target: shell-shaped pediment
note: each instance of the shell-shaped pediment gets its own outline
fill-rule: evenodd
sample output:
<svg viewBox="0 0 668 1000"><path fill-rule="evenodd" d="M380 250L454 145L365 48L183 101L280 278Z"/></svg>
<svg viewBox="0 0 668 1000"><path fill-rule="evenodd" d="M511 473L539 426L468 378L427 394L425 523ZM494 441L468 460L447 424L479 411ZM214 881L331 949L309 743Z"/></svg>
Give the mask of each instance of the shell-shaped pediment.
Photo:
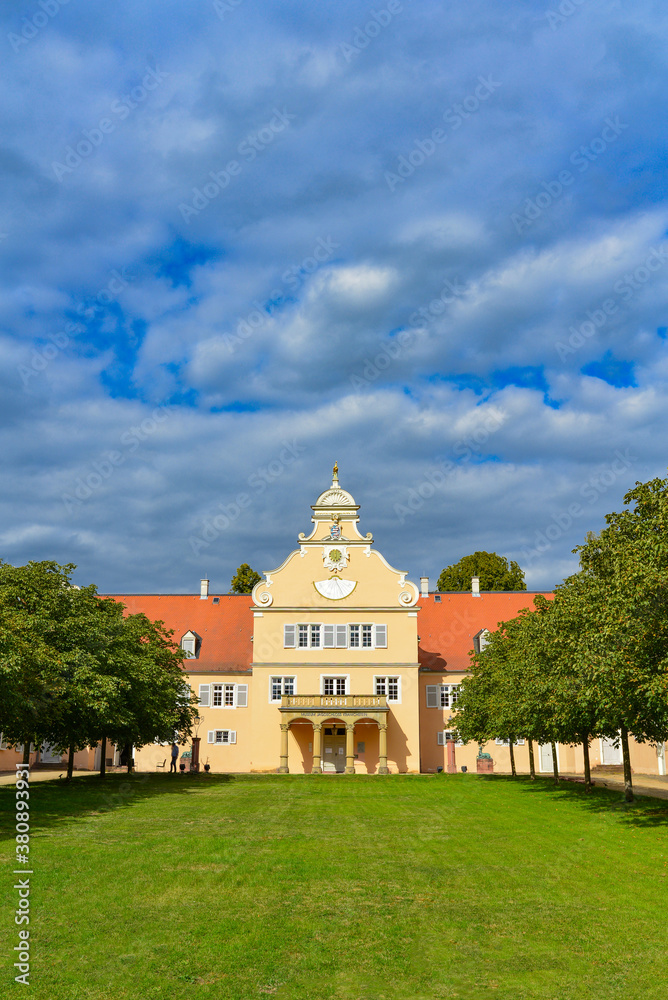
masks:
<svg viewBox="0 0 668 1000"><path fill-rule="evenodd" d="M336 487L327 490L318 497L314 506L319 507L331 506L356 507L354 498L346 491L340 488Z"/></svg>

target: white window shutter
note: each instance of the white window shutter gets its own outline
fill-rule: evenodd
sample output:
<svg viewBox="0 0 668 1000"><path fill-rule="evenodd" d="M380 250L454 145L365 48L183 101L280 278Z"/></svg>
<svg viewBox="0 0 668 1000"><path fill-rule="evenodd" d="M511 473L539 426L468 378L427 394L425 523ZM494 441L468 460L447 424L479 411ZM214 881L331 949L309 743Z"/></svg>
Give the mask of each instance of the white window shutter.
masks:
<svg viewBox="0 0 668 1000"><path fill-rule="evenodd" d="M284 648L296 648L296 626L293 624L286 624L284 627Z"/></svg>
<svg viewBox="0 0 668 1000"><path fill-rule="evenodd" d="M334 629L334 624L325 624L323 627L323 648L334 648L335 644Z"/></svg>
<svg viewBox="0 0 668 1000"><path fill-rule="evenodd" d="M236 707L247 707L248 703L248 684L240 684L236 686Z"/></svg>
<svg viewBox="0 0 668 1000"><path fill-rule="evenodd" d="M207 736L207 744L211 744L215 743L215 731L208 731Z"/></svg>
<svg viewBox="0 0 668 1000"><path fill-rule="evenodd" d="M437 742L439 746L444 746L446 742L445 737L445 733L446 732L442 731L437 733Z"/></svg>
<svg viewBox="0 0 668 1000"><path fill-rule="evenodd" d="M230 744L236 744L236 739L237 735L236 731L229 731L229 735L228 739Z"/></svg>
<svg viewBox="0 0 668 1000"><path fill-rule="evenodd" d="M387 648L387 627L385 624L375 625L375 646L378 648Z"/></svg>
<svg viewBox="0 0 668 1000"><path fill-rule="evenodd" d="M338 624L335 626L336 640L336 648L347 648L348 645L347 638L348 629L346 624L342 625Z"/></svg>
<svg viewBox="0 0 668 1000"><path fill-rule="evenodd" d="M199 684L199 704L204 707L209 707L210 703L210 684Z"/></svg>
<svg viewBox="0 0 668 1000"><path fill-rule="evenodd" d="M437 708L438 706L438 685L426 685L426 707Z"/></svg>

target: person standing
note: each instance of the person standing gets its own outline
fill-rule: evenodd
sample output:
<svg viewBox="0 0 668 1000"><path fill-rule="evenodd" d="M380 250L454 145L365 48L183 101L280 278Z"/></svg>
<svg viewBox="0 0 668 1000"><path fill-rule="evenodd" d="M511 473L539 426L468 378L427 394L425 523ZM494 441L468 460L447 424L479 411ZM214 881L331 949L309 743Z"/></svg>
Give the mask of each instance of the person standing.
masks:
<svg viewBox="0 0 668 1000"><path fill-rule="evenodd" d="M172 771L177 774L177 760L179 755L179 751L177 743L173 741L171 748L171 755L170 774Z"/></svg>

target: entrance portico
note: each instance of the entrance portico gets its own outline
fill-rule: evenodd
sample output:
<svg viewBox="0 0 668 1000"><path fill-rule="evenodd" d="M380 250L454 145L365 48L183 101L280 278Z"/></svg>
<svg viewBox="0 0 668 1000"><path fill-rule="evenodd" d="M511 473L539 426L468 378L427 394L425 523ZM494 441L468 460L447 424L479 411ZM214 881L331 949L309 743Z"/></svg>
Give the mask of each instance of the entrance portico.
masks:
<svg viewBox="0 0 668 1000"><path fill-rule="evenodd" d="M323 773L323 736L325 743L325 758L331 757L334 768L348 774L355 774L355 727L357 723L374 723L378 726L379 754L378 774L388 774L387 757L387 734L388 708L386 696L376 695L344 695L338 696L316 695L300 695L296 696L283 696L280 708L281 758L278 773L289 773L288 758L288 735L291 722L309 722L313 728L313 761L311 773ZM343 735L341 730L345 730L345 767L341 768L335 765Z"/></svg>

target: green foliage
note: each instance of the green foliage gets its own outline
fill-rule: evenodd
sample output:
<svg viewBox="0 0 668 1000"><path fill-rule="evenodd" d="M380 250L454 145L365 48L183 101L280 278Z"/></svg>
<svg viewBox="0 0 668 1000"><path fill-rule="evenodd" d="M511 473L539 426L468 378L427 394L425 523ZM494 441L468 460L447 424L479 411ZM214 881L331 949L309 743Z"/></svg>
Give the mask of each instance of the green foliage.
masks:
<svg viewBox="0 0 668 1000"><path fill-rule="evenodd" d="M250 594L254 586L262 579L261 575L251 568L250 565L245 563L240 565L237 570L231 581L231 592L237 594Z"/></svg>
<svg viewBox="0 0 668 1000"><path fill-rule="evenodd" d="M175 730L187 737L197 713L196 697L184 683L182 669L183 651L175 647L162 622L152 622L143 615L123 616L123 605L111 599L99 599L95 586L79 588L71 584L72 565L60 566L53 562L30 563L22 568L0 563L0 727L9 743L48 742L60 749L82 749L106 737L116 743L132 743L138 747L157 739L171 738Z"/></svg>
<svg viewBox="0 0 668 1000"><path fill-rule="evenodd" d="M638 484L624 497L625 511L606 515L607 526L597 535L590 533L578 549L582 569L558 586L552 602L537 596L533 611L525 611L510 622L501 623L484 650L473 657L471 676L462 682L458 704L459 713L453 722L463 740L518 736L543 742L582 743L587 754L591 737L622 738L627 798L632 798L628 737L631 733L637 742L662 742L668 739L668 479L656 479Z"/></svg>
<svg viewBox="0 0 668 1000"><path fill-rule="evenodd" d="M479 551L460 559L457 563L443 569L436 586L439 591L454 591L461 592L470 591L472 577L479 577L481 591L520 591L527 590L523 572L517 563L513 561L509 563L507 559L495 553Z"/></svg>

